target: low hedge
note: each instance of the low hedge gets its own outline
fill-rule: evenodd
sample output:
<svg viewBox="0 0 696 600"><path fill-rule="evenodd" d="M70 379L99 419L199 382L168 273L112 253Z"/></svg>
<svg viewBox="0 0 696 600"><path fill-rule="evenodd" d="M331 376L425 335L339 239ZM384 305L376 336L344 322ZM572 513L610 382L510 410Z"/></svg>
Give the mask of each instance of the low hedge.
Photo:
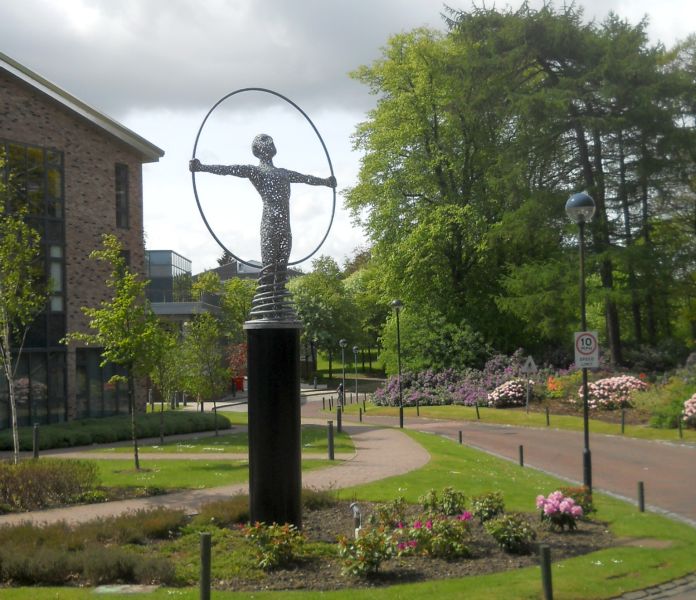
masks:
<svg viewBox="0 0 696 600"><path fill-rule="evenodd" d="M40 426L39 448L43 450L131 440L131 422L129 414L97 419L93 418ZM170 435L215 430L215 414L211 412L206 413L183 411L164 411L164 435ZM160 413L137 414L136 429L138 438L158 437L160 433ZM33 427L19 427L20 450L33 450ZM0 450L13 451L12 432L8 429L0 432ZM229 429L231 425L229 420L222 414L217 414L217 429Z"/></svg>

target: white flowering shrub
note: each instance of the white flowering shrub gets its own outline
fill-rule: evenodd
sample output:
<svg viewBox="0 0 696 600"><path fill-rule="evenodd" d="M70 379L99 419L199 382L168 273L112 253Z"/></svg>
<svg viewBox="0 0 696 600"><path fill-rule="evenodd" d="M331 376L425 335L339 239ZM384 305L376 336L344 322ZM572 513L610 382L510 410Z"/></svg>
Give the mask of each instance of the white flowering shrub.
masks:
<svg viewBox="0 0 696 600"><path fill-rule="evenodd" d="M527 384L527 380L519 378L515 378L508 381L499 386L489 393L487 397L488 406L499 408L514 406L524 406L526 402ZM534 381L529 381L531 395L533 389Z"/></svg>
<svg viewBox="0 0 696 600"><path fill-rule="evenodd" d="M603 379L588 384L588 405L590 409L599 409L610 410L631 407L631 394L636 391L642 391L647 389L647 384L639 378L628 375L622 375ZM583 389L581 385L578 391L578 401L582 403L583 393Z"/></svg>
<svg viewBox="0 0 696 600"><path fill-rule="evenodd" d="M696 427L696 393L684 402L683 415L683 420L687 425L692 427Z"/></svg>

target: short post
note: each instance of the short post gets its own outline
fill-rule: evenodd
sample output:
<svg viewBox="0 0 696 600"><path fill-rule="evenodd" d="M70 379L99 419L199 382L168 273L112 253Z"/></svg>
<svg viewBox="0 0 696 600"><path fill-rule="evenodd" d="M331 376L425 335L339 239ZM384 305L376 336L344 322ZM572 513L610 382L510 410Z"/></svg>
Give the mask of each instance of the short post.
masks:
<svg viewBox="0 0 696 600"><path fill-rule="evenodd" d="M363 413L362 408L359 407L359 422L361 422L362 424L363 418Z"/></svg>
<svg viewBox="0 0 696 600"><path fill-rule="evenodd" d="M547 544L540 544L539 548L541 573L543 593L544 600L553 600L551 565L550 548Z"/></svg>
<svg viewBox="0 0 696 600"><path fill-rule="evenodd" d="M460 446L463 442L463 434L462 430L459 430L458 433L458 439Z"/></svg>
<svg viewBox="0 0 696 600"><path fill-rule="evenodd" d="M337 415L336 419L337 425L337 432L340 433L342 432L342 410L340 406L338 406L337 409L336 413Z"/></svg>
<svg viewBox="0 0 696 600"><path fill-rule="evenodd" d="M313 386L316 391L317 388L317 377L314 377L313 380Z"/></svg>
<svg viewBox="0 0 696 600"><path fill-rule="evenodd" d="M211 534L208 532L202 532L200 535L200 557L201 561L200 566L200 600L210 600L211 596Z"/></svg>
<svg viewBox="0 0 696 600"><path fill-rule="evenodd" d="M332 411L333 409L333 399L331 396L329 399L329 410Z"/></svg>
<svg viewBox="0 0 696 600"><path fill-rule="evenodd" d="M148 388L148 403L150 407L150 412L154 412L154 401L153 392L152 388Z"/></svg>
<svg viewBox="0 0 696 600"><path fill-rule="evenodd" d="M524 452L523 445L519 445L519 465L522 467L524 467Z"/></svg>
<svg viewBox="0 0 696 600"><path fill-rule="evenodd" d="M550 426L550 417L549 408L548 405L545 409L546 423L546 427Z"/></svg>
<svg viewBox="0 0 696 600"><path fill-rule="evenodd" d="M480 416L479 407L478 401L476 401L475 406L475 408L477 420L480 420Z"/></svg>
<svg viewBox="0 0 696 600"><path fill-rule="evenodd" d="M363 412L366 412L366 395L363 399Z"/></svg>
<svg viewBox="0 0 696 600"><path fill-rule="evenodd" d="M621 434L623 435L625 432L625 408L622 408L621 411Z"/></svg>
<svg viewBox="0 0 696 600"><path fill-rule="evenodd" d="M327 427L328 443L328 460L335 460L334 449L334 439L333 420L327 421L328 429Z"/></svg>
<svg viewBox="0 0 696 600"><path fill-rule="evenodd" d="M683 440L683 425L682 423L683 419L683 415L681 413L678 417L678 426L679 438Z"/></svg>
<svg viewBox="0 0 696 600"><path fill-rule="evenodd" d="M39 456L39 423L34 423L33 430L33 437L32 439L33 443L33 458L38 460Z"/></svg>
<svg viewBox="0 0 696 600"><path fill-rule="evenodd" d="M638 485L638 506L640 512L645 512L645 505L644 486L644 482L639 480Z"/></svg>
<svg viewBox="0 0 696 600"><path fill-rule="evenodd" d="M322 410L326 410L326 408L325 397L322 397Z"/></svg>

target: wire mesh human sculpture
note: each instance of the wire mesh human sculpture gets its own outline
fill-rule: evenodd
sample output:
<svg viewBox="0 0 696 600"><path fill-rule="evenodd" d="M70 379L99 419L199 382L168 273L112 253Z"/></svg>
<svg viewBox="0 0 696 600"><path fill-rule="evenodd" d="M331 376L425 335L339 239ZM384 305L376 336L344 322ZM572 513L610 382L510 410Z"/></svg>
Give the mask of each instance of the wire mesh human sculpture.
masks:
<svg viewBox="0 0 696 600"><path fill-rule="evenodd" d="M302 183L315 186L337 187L335 177L320 178L277 167L272 163L277 151L271 135L259 134L254 139L251 146L253 155L259 159L259 165L204 165L197 159L191 159L189 166L191 172L206 172L218 175L231 175L249 180L261 196L263 207L260 231L262 268L250 315L253 318L277 320L294 320L295 314L289 299L290 295L286 288L288 263L292 246L289 207L292 183Z"/></svg>

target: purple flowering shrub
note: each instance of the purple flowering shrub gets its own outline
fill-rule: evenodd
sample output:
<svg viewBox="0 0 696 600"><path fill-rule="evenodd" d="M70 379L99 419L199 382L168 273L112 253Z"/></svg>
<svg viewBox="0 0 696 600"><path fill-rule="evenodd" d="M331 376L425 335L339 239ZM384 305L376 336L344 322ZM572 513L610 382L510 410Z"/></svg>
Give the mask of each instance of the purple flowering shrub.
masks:
<svg viewBox="0 0 696 600"><path fill-rule="evenodd" d="M639 378L628 375L621 375L621 376L605 378L588 384L588 406L592 409L601 409L610 410L629 407L631 406L631 394L636 391L643 391L648 388L647 384ZM582 402L583 394L582 385L578 391L578 399L571 399L572 402Z"/></svg>
<svg viewBox="0 0 696 600"><path fill-rule="evenodd" d="M692 427L696 427L696 393L684 402L683 413L683 420L687 425Z"/></svg>
<svg viewBox="0 0 696 600"><path fill-rule="evenodd" d="M471 406L486 403L488 394L503 383L519 375L524 360L523 351L519 350L511 356L499 355L494 356L487 362L482 370L470 369L459 371L448 369L438 372L429 369L418 373L408 372L401 373L403 406L428 405L442 405L455 404ZM387 379L386 385L375 392L373 399L375 404L385 406L399 406L399 383L398 376L392 376Z"/></svg>
<svg viewBox="0 0 696 600"><path fill-rule="evenodd" d="M536 507L541 510L541 519L549 522L552 528L563 530L567 527L569 531L577 529L577 520L583 516L583 509L571 496L566 496L560 491L553 491L547 498L540 494L536 499Z"/></svg>
<svg viewBox="0 0 696 600"><path fill-rule="evenodd" d="M471 513L465 511L451 519L442 515L416 518L410 526L400 523L394 533L394 541L398 555L418 555L439 558L451 559L469 556L470 552L468 545L470 534L469 524L472 519Z"/></svg>
<svg viewBox="0 0 696 600"><path fill-rule="evenodd" d="M487 402L490 407L501 408L513 406L524 406L526 402L527 379L515 378L504 383L497 387L487 395ZM534 384L533 380L529 380L530 390L533 389Z"/></svg>

